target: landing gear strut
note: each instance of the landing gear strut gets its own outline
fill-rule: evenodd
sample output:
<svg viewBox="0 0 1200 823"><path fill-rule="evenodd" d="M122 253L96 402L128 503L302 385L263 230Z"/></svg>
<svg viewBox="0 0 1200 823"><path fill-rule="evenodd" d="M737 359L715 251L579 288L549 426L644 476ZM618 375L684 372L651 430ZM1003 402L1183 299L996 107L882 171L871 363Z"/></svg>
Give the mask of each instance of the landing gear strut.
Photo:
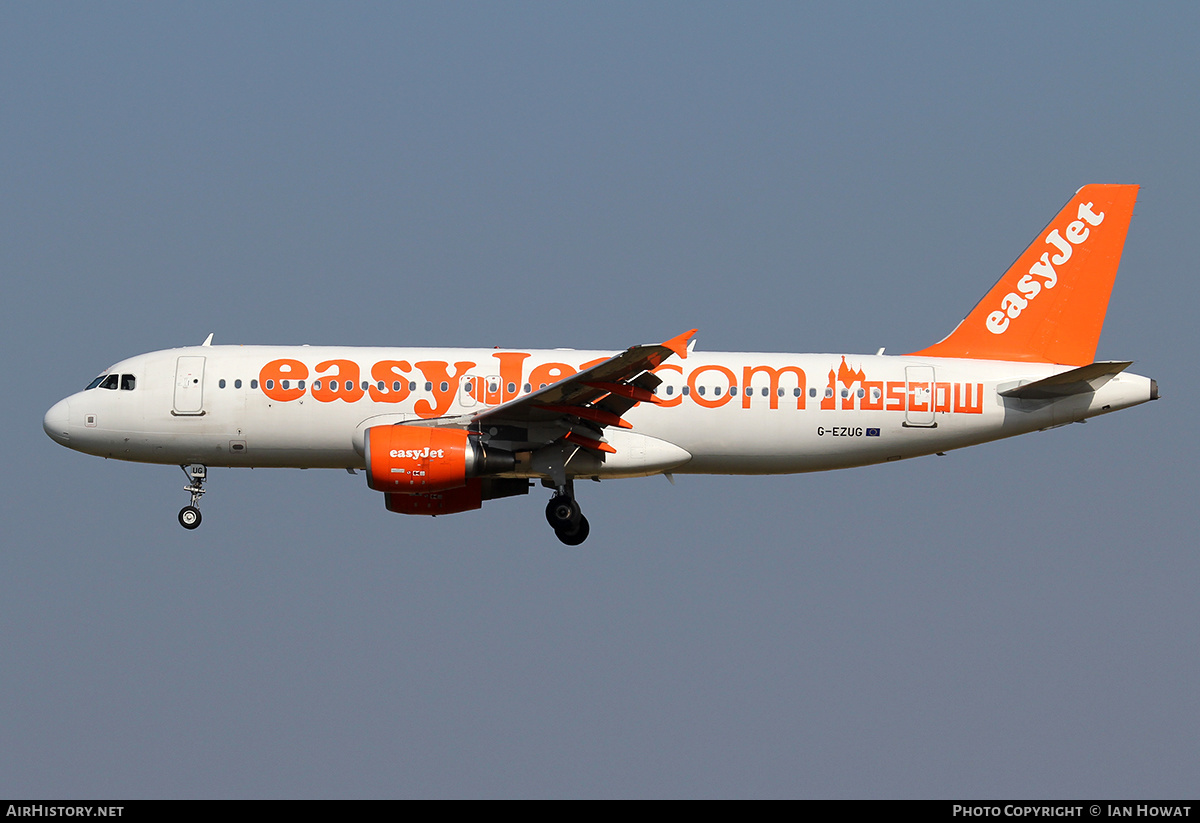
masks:
<svg viewBox="0 0 1200 823"><path fill-rule="evenodd" d="M178 518L180 525L189 530L195 529L200 525L202 518L198 505L199 499L205 492L203 486L206 479L206 466L197 464L191 464L181 467L189 479L189 484L183 489L191 494L191 503L180 510L178 514Z"/></svg>
<svg viewBox="0 0 1200 823"><path fill-rule="evenodd" d="M559 540L566 545L575 546L582 544L587 538L590 532L590 527L586 518L582 514L579 506L574 497L572 485L568 484L558 488L546 506L546 518Z"/></svg>

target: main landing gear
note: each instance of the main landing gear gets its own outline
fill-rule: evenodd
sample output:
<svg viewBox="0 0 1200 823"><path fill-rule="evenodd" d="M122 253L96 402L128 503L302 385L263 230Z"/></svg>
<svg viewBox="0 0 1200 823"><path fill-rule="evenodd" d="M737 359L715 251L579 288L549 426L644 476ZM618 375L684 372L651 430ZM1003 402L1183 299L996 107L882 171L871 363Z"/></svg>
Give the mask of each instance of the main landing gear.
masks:
<svg viewBox="0 0 1200 823"><path fill-rule="evenodd" d="M206 479L206 467L197 463L180 467L189 478L189 484L183 489L191 494L191 503L180 510L178 514L178 518L180 525L189 530L196 529L200 525L202 518L198 505L199 499L205 492L203 486Z"/></svg>
<svg viewBox="0 0 1200 823"><path fill-rule="evenodd" d="M590 532L590 527L586 518L582 514L579 506L574 497L570 483L559 488L547 504L546 511L547 520L561 542L569 546L581 545L587 538Z"/></svg>

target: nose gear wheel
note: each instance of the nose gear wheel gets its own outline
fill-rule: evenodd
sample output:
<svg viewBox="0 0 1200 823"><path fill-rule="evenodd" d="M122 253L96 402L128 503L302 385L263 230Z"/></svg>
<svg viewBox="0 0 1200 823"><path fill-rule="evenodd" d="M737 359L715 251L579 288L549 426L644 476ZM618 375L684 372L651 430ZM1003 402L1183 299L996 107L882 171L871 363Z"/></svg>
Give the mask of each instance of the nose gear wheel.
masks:
<svg viewBox="0 0 1200 823"><path fill-rule="evenodd" d="M183 489L191 494L191 503L178 512L178 519L181 526L186 529L191 530L198 528L202 520L201 512L198 507L199 499L205 492L204 485L207 474L205 465L195 464L180 466L188 477L189 483Z"/></svg>

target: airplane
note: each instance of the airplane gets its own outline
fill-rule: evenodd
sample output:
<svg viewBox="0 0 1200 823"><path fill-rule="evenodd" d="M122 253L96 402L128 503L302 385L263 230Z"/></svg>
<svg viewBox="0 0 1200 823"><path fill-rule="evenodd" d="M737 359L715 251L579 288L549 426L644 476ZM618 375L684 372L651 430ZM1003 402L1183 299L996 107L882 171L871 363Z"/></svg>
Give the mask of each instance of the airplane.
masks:
<svg viewBox="0 0 1200 823"><path fill-rule="evenodd" d="M1072 423L1158 399L1157 381L1126 372L1132 361L1093 361L1138 190L1137 185L1087 185L1079 190L949 336L924 349L900 356L875 355L696 352L693 329L663 342L612 351L213 345L211 333L202 345L154 352L120 361L47 411L42 426L51 439L74 450L107 458L182 467L191 501L177 515L184 529L197 528L209 467L333 468L365 473L367 487L383 494L386 508L395 513L436 516L479 509L484 501L527 494L536 481L551 491L545 517L561 543L579 546L591 531L576 499L575 480L686 474L785 474L848 468L928 455Z"/></svg>

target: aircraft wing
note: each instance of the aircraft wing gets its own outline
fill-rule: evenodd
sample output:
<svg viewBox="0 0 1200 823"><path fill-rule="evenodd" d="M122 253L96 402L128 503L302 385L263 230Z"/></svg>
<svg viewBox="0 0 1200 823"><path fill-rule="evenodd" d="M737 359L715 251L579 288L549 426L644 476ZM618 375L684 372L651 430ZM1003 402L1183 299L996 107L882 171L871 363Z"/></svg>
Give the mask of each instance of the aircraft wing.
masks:
<svg viewBox="0 0 1200 823"><path fill-rule="evenodd" d="M688 341L696 333L695 329L659 344L635 346L605 361L532 393L472 414L469 425L476 429L491 425L527 427L538 424L566 424L565 440L603 453L615 451L601 437L603 429L609 426L632 428L621 416L639 402L658 403L654 391L662 381L652 371L673 354L686 359Z"/></svg>

